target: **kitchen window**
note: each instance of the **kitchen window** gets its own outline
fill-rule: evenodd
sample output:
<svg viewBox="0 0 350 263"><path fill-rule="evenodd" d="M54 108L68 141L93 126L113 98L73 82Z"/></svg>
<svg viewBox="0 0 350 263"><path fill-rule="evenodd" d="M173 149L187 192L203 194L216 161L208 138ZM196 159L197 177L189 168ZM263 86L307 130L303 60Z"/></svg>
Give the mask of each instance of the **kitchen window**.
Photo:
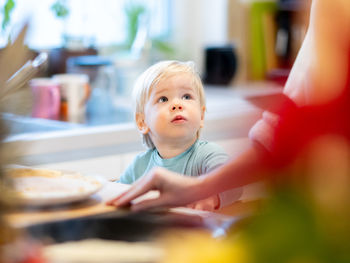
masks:
<svg viewBox="0 0 350 263"><path fill-rule="evenodd" d="M124 0L69 0L63 1L67 6L69 10L69 15L64 19L57 18L50 7L58 0L14 0L15 6L11 15L10 23L5 32L0 35L0 46L5 46L8 40L9 34L14 37L25 21L30 21L30 26L26 41L29 47L33 49L43 49L63 46L63 40L62 36L65 34L71 37L80 38L86 45L98 47L122 43L126 40L127 32L125 6L129 4L143 5L149 14L149 31L150 37L160 37L168 35L170 30L170 0L140 0L136 1ZM6 0L1 0L0 3L3 7ZM3 16L3 12L0 16L2 22Z"/></svg>
<svg viewBox="0 0 350 263"><path fill-rule="evenodd" d="M171 0L140 0L136 1L124 0L61 0L67 6L70 14L64 19L56 17L51 7L58 0L13 0L15 5L10 18L10 22L5 31L3 30L0 35L0 47L4 47L7 43L9 36L13 39L21 28L24 22L29 21L30 26L27 33L26 42L30 49L38 51L54 49L62 47L69 48L69 46L64 46L63 35L67 35L73 39L80 39L80 45L83 44L82 48L91 47L99 51L105 47L122 45L126 40L128 35L127 18L125 8L131 5L142 6L146 9L145 14L147 24L148 38L156 38L169 37L170 33L170 9ZM113 108L108 114L96 116L89 112L87 118L90 121L83 123L76 123L64 122L47 119L31 118L31 113L29 109L27 113L19 113L16 105L14 111L6 111L1 116L11 129L10 130L11 135L26 133L31 133L66 130L91 126L131 122L133 121L131 110L119 107ZM7 0L0 0L0 5L2 8ZM4 14L0 13L0 21L2 21ZM26 98L31 94L25 94Z"/></svg>

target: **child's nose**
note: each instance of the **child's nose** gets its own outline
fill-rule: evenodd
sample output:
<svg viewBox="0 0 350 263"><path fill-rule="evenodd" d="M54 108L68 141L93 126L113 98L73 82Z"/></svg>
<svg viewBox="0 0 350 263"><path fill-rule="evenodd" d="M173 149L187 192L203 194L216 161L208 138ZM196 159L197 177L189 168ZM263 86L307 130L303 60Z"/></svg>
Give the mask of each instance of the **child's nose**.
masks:
<svg viewBox="0 0 350 263"><path fill-rule="evenodd" d="M173 104L175 105L171 106L171 110L173 111L178 110L182 110L183 108L183 106L179 104Z"/></svg>

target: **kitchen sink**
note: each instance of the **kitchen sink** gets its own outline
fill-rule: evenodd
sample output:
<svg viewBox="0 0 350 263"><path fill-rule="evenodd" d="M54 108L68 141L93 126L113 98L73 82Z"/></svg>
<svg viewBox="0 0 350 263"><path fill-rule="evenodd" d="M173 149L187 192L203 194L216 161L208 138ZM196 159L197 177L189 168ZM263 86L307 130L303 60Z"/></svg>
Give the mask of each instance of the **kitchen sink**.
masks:
<svg viewBox="0 0 350 263"><path fill-rule="evenodd" d="M26 116L18 115L10 113L1 113L1 118L8 129L11 136L15 135L33 133L44 133L54 131L70 130L79 128L83 128L96 126L105 125L117 124L131 122L133 121L133 114L131 109L122 107L115 107L108 112L108 114L95 111L88 111L85 119L84 123L77 123L55 120L46 119L38 118L34 118L30 116Z"/></svg>
<svg viewBox="0 0 350 263"><path fill-rule="evenodd" d="M82 124L71 123L53 120L37 118L33 118L29 116L24 116L8 113L2 113L1 118L8 129L9 135L16 135L24 133L29 133L46 132L64 130L83 127Z"/></svg>

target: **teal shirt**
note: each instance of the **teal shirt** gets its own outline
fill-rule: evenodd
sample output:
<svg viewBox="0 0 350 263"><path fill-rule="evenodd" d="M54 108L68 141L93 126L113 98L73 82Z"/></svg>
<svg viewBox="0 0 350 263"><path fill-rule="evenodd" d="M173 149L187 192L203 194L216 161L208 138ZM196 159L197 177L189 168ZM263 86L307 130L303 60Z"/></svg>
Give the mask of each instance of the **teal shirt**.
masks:
<svg viewBox="0 0 350 263"><path fill-rule="evenodd" d="M193 145L184 152L170 159L162 159L155 148L147 151L136 156L134 160L120 177L120 183L131 184L141 177L146 174L154 167L163 167L171 171L189 176L198 176L209 172L223 164L228 160L228 156L222 147L214 143L197 140Z"/></svg>

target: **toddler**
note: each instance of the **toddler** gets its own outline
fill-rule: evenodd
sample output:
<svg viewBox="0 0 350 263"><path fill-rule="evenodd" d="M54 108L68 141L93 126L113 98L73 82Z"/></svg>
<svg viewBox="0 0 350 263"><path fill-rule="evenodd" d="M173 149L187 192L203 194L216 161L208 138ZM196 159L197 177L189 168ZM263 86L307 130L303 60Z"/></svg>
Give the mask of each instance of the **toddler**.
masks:
<svg viewBox="0 0 350 263"><path fill-rule="evenodd" d="M137 155L133 161L121 176L119 183L131 184L147 173L154 167L163 167L171 171L189 176L198 176L209 172L223 164L228 160L228 156L220 146L214 143L199 140L200 131L204 124L205 107L205 96L203 86L199 76L195 70L193 62L163 61L148 68L136 81L133 95L135 106L135 119L138 129L142 135L144 144L148 147L147 151ZM239 198L241 194L241 189L234 189L198 202L189 206L197 209L212 210L217 209Z"/></svg>

